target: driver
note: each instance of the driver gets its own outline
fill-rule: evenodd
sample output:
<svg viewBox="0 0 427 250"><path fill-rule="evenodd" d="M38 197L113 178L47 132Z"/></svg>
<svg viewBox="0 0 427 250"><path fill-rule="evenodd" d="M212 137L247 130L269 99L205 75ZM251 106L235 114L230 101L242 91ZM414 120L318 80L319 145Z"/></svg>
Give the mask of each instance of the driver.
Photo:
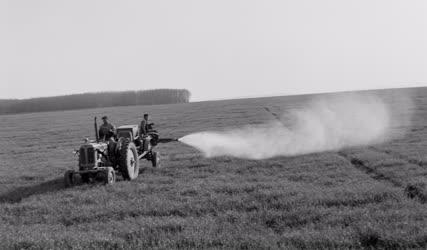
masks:
<svg viewBox="0 0 427 250"><path fill-rule="evenodd" d="M105 116L103 118L102 116L103 124L100 126L99 131L99 135L101 139L108 140L116 135L116 129L114 125L110 123L109 124L108 118L109 117Z"/></svg>

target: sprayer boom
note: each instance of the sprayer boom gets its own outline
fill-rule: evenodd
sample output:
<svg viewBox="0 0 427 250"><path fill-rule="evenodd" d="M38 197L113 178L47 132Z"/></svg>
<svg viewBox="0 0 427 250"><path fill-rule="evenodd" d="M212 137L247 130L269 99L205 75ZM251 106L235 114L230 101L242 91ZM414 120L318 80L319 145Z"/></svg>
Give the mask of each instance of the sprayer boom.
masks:
<svg viewBox="0 0 427 250"><path fill-rule="evenodd" d="M158 141L158 143L168 143L172 142L179 141L179 139L173 138L160 138Z"/></svg>

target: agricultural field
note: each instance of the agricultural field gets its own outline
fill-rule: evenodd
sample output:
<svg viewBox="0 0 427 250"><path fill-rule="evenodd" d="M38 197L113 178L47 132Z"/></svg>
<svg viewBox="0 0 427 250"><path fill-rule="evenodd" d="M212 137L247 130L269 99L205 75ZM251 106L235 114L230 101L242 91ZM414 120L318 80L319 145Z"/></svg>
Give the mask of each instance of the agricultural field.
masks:
<svg viewBox="0 0 427 250"><path fill-rule="evenodd" d="M229 157L206 158L196 150L179 142L159 145L158 149L162 155L162 168L152 168L149 162L143 162L139 178L134 181L119 181L113 185L87 184L65 189L62 176L67 169L77 168L77 158L73 152L88 137L93 138L93 116L108 115L115 125L139 123L143 113L150 113L153 121L163 137L181 137L194 132L235 128L249 124L258 124L274 119L263 107L283 111L303 105L312 96L298 96L216 101L170 105L138 106L0 116L0 249L124 249L225 248L256 249L301 248L309 249L388 248L427 248L427 135L427 87L413 90L395 90L391 92L411 92L414 105L408 113L413 112L412 122L404 136L382 144L290 157L280 157L264 160L246 160ZM386 96L388 91L378 91Z"/></svg>

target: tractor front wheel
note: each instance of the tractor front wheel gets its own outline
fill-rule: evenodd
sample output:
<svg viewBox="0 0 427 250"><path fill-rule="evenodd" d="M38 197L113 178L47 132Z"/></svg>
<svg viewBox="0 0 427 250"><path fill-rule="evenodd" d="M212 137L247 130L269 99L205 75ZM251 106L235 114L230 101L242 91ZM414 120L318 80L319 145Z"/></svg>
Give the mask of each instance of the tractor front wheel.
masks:
<svg viewBox="0 0 427 250"><path fill-rule="evenodd" d="M151 160L153 168L154 167L155 167L159 168L160 166L160 153L158 152L153 151L152 154Z"/></svg>
<svg viewBox="0 0 427 250"><path fill-rule="evenodd" d="M64 181L65 187L70 187L76 184L75 177L75 172L73 170L69 170L65 172L64 177Z"/></svg>
<svg viewBox="0 0 427 250"><path fill-rule="evenodd" d="M120 171L122 175L125 180L133 180L137 178L139 174L139 161L136 147L134 143L133 142L125 141L123 145L122 146L120 153Z"/></svg>
<svg viewBox="0 0 427 250"><path fill-rule="evenodd" d="M113 168L112 167L108 167L105 171L104 175L105 175L104 183L108 185L112 184L116 182L116 174Z"/></svg>
<svg viewBox="0 0 427 250"><path fill-rule="evenodd" d="M83 183L89 183L90 181L90 174L88 173L83 173L85 174L80 174L81 178Z"/></svg>

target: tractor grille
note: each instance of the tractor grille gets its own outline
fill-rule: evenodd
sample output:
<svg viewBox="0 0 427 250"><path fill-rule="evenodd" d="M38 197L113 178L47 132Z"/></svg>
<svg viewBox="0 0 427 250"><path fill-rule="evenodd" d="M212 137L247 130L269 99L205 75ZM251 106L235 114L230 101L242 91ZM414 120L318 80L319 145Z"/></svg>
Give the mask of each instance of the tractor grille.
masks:
<svg viewBox="0 0 427 250"><path fill-rule="evenodd" d="M94 167L95 167L96 159L96 153L94 148L89 146L90 147L82 147L80 150L79 164L80 170L84 170L91 169Z"/></svg>
<svg viewBox="0 0 427 250"><path fill-rule="evenodd" d="M81 164L86 164L87 162L86 152L84 148L81 148L79 153L80 163Z"/></svg>
<svg viewBox="0 0 427 250"><path fill-rule="evenodd" d="M91 146L91 148L88 148L87 151L87 163L90 164L94 163L95 161L95 155L94 150Z"/></svg>

